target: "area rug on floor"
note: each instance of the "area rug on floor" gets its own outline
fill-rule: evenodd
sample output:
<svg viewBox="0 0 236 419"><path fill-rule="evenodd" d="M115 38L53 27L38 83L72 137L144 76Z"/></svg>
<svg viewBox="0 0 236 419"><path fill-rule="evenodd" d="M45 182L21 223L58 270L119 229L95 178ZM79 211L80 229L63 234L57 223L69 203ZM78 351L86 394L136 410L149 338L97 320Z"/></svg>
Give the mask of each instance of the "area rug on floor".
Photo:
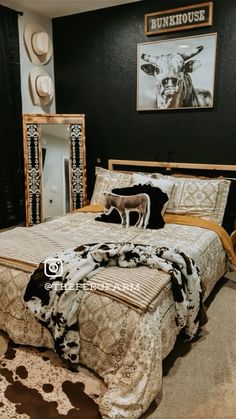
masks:
<svg viewBox="0 0 236 419"><path fill-rule="evenodd" d="M66 419L97 419L101 417L98 408L98 401L105 390L105 388L101 380L85 369L81 367L79 372L70 371L57 354L51 350L43 349L38 350L33 348L17 345L10 341L5 334L0 334L0 418L23 419Z"/></svg>

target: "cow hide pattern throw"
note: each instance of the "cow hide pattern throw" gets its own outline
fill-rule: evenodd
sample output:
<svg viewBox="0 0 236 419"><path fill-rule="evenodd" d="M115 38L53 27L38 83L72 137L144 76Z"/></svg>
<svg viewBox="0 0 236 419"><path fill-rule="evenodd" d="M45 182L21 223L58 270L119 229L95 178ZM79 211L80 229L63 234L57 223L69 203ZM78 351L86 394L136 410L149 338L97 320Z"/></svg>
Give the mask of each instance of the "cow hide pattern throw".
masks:
<svg viewBox="0 0 236 419"><path fill-rule="evenodd" d="M110 193L105 193L105 205L104 214L96 218L97 221L116 223L121 223L122 227L127 227L130 225L134 225L138 227L156 229L163 228L165 224L162 214L163 205L168 201L168 195L161 190L160 188L149 185L139 185L141 184L130 187L120 188L113 189Z"/></svg>
<svg viewBox="0 0 236 419"><path fill-rule="evenodd" d="M40 322L48 328L54 339L54 350L68 361L74 364L79 363L79 352L80 348L79 327L77 315L88 280L101 269L110 266L118 266L122 268L133 268L141 265L162 270L170 274L171 286L176 308L176 322L183 329L186 339L192 339L196 334L199 327L199 313L201 298L201 290L199 272L193 260L178 250L146 245L133 244L134 243L106 243L81 245L77 248L54 254L41 263L31 276L26 288L23 299L28 308ZM59 268L61 269L60 276L55 276L55 269L49 277L50 266L48 260L58 260Z"/></svg>

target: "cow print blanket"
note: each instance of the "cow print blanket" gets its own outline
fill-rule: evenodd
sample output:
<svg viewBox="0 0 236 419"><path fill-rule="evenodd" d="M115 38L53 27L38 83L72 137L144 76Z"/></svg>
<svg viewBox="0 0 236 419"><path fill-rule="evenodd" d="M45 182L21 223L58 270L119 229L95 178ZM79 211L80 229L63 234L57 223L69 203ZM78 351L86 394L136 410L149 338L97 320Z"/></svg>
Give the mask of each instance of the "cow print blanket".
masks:
<svg viewBox="0 0 236 419"><path fill-rule="evenodd" d="M49 257L42 262L31 276L23 297L26 305L39 321L49 329L54 339L54 350L70 362L76 365L79 361L79 352L80 348L79 327L77 315L88 280L100 270L108 266L118 266L122 268L133 268L143 265L161 270L170 274L171 286L176 308L176 323L183 328L185 339L190 340L196 335L199 327L199 314L201 299L201 291L199 271L193 260L177 249L129 243L96 243L98 244L82 245L75 249L57 253Z"/></svg>

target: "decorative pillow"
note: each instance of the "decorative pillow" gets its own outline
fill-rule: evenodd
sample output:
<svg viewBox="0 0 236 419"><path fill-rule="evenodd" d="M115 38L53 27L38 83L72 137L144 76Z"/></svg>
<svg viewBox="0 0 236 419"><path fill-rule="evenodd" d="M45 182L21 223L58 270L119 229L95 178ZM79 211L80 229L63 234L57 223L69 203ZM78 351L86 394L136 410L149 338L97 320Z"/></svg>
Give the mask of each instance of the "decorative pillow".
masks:
<svg viewBox="0 0 236 419"><path fill-rule="evenodd" d="M157 179L165 177L170 180L174 181L174 186L166 211L168 213L183 214L187 214L199 217L213 221L221 225L223 218L225 209L230 185L230 181L223 179L207 179L176 177L162 175L157 173L152 175Z"/></svg>
<svg viewBox="0 0 236 419"><path fill-rule="evenodd" d="M164 178L155 179L149 176L144 175L136 173L135 172L132 176L132 184L134 185L139 184L143 185L145 184L149 184L152 186L160 188L162 191L168 195L168 199L170 199L171 193L173 189L174 185L174 181L169 180ZM162 211L162 215L164 215L168 205L168 200L164 205Z"/></svg>
<svg viewBox="0 0 236 419"><path fill-rule="evenodd" d="M90 204L104 204L105 200L104 193L106 192L110 192L113 188L117 188L122 187L131 186L132 176L133 175L129 174L113 171L99 167L95 168L96 179L93 193Z"/></svg>
<svg viewBox="0 0 236 419"><path fill-rule="evenodd" d="M150 184L151 186L158 187L164 192L168 195L169 199L170 198L172 190L174 186L174 181L167 179L164 178L164 177L156 179L149 176L143 175L136 173L135 172L132 176L132 185L140 184L142 185L146 184Z"/></svg>
<svg viewBox="0 0 236 419"><path fill-rule="evenodd" d="M150 185L135 185L132 187L113 189L111 193L106 193L105 208L105 213L95 219L101 221L115 223L122 223L123 226L134 225L146 228L158 229L164 227L164 221L162 215L162 210L163 206L168 199L168 195L159 188L153 187ZM139 213L137 213L137 201L141 198L144 203L144 222L142 223L143 219L139 220ZM129 223L126 219L127 213L129 213ZM150 197L146 200L145 196Z"/></svg>

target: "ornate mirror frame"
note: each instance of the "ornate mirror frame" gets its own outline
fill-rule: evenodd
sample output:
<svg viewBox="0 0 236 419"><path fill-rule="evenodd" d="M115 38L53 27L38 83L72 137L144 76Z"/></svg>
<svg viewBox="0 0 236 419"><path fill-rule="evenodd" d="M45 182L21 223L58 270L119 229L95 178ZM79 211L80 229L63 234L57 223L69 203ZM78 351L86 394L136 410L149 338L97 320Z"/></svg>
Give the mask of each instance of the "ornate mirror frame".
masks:
<svg viewBox="0 0 236 419"><path fill-rule="evenodd" d="M85 138L85 116L82 114L23 114L23 132L24 154L25 190L26 225L31 226L34 224L38 224L44 221L43 213L42 174L42 161L41 132L41 124L67 124L69 127L69 174L70 196L70 212L87 204L86 185L86 161Z"/></svg>

